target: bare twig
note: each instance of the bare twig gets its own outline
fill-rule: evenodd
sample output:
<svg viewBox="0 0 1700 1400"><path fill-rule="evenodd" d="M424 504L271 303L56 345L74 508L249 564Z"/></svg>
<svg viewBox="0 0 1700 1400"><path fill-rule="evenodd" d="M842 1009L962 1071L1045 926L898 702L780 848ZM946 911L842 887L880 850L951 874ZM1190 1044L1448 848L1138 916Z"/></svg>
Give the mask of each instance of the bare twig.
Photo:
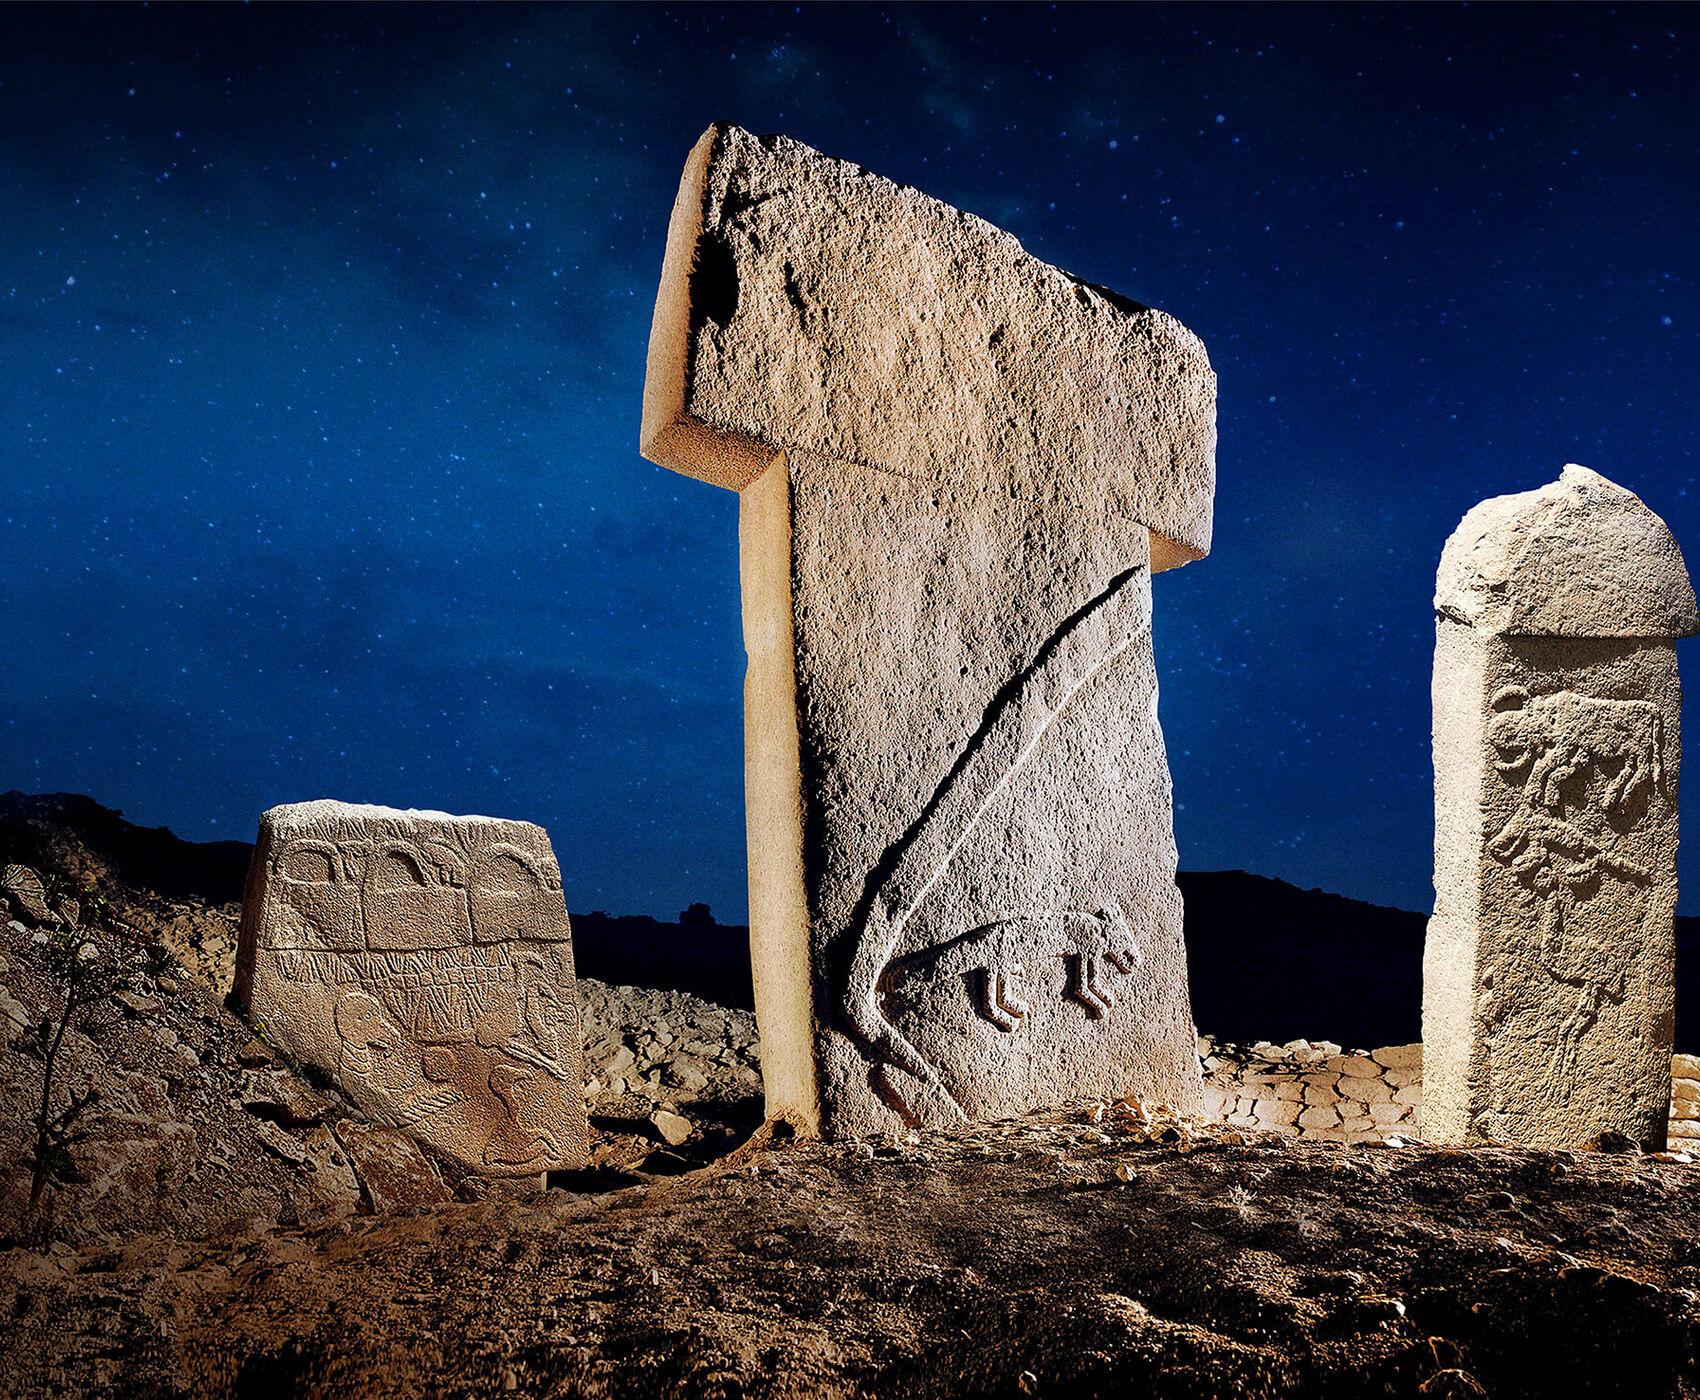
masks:
<svg viewBox="0 0 1700 1400"><path fill-rule="evenodd" d="M84 1020L116 991L120 980L115 962L101 959L92 929L111 925L111 903L91 889L79 890L80 899L70 898L67 881L53 880L52 903L66 924L54 932L48 956L65 989L63 1009L56 1015L45 1015L35 1033L43 1058L43 1074L32 1163L31 1207L38 1205L51 1178L73 1176L70 1149L90 1135L78 1125L87 1109L99 1100L99 1090L71 1091L65 1108L54 1110L55 1084L61 1066L67 1030L79 1019Z"/></svg>

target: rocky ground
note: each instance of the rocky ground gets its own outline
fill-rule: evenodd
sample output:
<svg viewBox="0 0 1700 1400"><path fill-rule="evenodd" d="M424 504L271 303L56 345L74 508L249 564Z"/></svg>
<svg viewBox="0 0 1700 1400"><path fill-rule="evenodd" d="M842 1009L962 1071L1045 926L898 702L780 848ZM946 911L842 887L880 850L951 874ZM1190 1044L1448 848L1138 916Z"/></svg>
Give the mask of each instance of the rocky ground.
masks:
<svg viewBox="0 0 1700 1400"><path fill-rule="evenodd" d="M261 1222L289 1225L547 1187L472 1180L401 1133L373 1124L324 1077L293 1065L236 1014L224 995L232 982L238 905L213 907L83 877L65 888L115 890L110 929L71 921L53 898L54 857L36 850L41 867L0 861L0 896L10 916L0 931L0 1134L0 1244L113 1242L143 1228L193 1234ZM595 1132L589 1168L569 1175L576 1185L630 1182L687 1171L726 1152L761 1124L759 1049L753 1016L676 992L610 986L586 978L579 983L586 1044L586 1099ZM89 1133L70 1150L66 1176L32 1208L29 1170L46 1061L37 1029L45 1017L55 1032L66 989L59 971L68 942L88 941L89 965L110 980L109 991L66 1027L52 1096L56 1106L93 1091L96 1096L79 1125Z"/></svg>
<svg viewBox="0 0 1700 1400"><path fill-rule="evenodd" d="M0 862L44 875L42 895L10 893L0 941L0 1395L612 1395L1687 1396L1700 1394L1700 1167L1655 1157L1308 1142L1261 1130L1178 1118L1155 1105L1089 1102L969 1131L830 1145L797 1143L762 1129L753 1018L677 993L582 983L593 1163L517 1190L462 1179L291 1067L225 1006L237 911L141 873L120 845L48 808L0 804ZM113 991L71 1032L59 1094L94 1087L89 1138L69 1150L75 1172L29 1209L28 1146L43 1064L32 1026L59 1006L66 907L53 903L56 876L109 902L93 943Z"/></svg>

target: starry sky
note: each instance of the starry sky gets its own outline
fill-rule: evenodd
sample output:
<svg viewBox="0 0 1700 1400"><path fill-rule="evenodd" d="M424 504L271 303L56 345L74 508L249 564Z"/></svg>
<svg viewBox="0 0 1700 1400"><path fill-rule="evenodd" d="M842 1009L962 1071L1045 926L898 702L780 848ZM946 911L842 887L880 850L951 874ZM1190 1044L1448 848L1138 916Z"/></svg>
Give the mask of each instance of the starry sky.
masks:
<svg viewBox="0 0 1700 1400"><path fill-rule="evenodd" d="M1219 481L1212 557L1156 579L1156 643L1183 869L1240 868L1412 910L1431 907L1432 796L1428 733L1433 574L1443 540L1477 499L1540 485L1577 460L1640 493L1700 565L1697 236L1700 225L1700 12L1669 7L318 7L0 7L0 676L0 788L78 791L191 839L250 838L263 807L321 796L530 818L550 829L573 908L673 915L702 899L727 923L745 918L735 496L648 465L635 452L645 350L668 213L686 152L711 120L786 133L993 220L1046 260L1175 315L1203 338L1219 376ZM1684 912L1700 912L1700 839L1683 855Z"/></svg>

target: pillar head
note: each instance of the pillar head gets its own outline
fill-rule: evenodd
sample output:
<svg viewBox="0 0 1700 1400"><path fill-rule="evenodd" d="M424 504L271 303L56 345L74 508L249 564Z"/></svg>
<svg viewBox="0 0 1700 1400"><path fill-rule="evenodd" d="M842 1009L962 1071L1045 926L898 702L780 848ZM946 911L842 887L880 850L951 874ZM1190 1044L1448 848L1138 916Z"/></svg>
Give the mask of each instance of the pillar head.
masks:
<svg viewBox="0 0 1700 1400"><path fill-rule="evenodd" d="M1015 499L1082 503L1107 500L1150 529L1154 570L1201 558L1210 548L1214 483L1215 379L1202 344L1176 320L1032 258L1013 236L968 213L784 137L760 137L722 123L707 131L690 154L672 216L649 350L640 449L650 461L740 491L787 449L950 486L991 481Z"/></svg>
<svg viewBox="0 0 1700 1400"><path fill-rule="evenodd" d="M1444 547L1437 577L1435 608L1442 615L1486 633L1522 636L1677 638L1700 634L1700 611L1680 551L1666 524L1634 494L1586 467L1570 463L1556 481L1532 491L1491 498L1470 509Z"/></svg>

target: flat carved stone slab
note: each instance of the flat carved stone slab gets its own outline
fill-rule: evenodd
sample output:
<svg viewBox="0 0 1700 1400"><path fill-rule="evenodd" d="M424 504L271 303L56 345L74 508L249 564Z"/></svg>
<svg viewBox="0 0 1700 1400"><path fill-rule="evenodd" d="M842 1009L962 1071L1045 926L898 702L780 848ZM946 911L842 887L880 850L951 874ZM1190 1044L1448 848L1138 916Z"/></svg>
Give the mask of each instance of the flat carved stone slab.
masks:
<svg viewBox="0 0 1700 1400"><path fill-rule="evenodd" d="M559 872L545 831L529 823L320 801L276 807L262 815L244 903L236 977L236 994L269 1038L295 1058L324 1070L377 1122L400 1128L483 1176L523 1176L583 1164L588 1150L576 985L568 921Z"/></svg>

